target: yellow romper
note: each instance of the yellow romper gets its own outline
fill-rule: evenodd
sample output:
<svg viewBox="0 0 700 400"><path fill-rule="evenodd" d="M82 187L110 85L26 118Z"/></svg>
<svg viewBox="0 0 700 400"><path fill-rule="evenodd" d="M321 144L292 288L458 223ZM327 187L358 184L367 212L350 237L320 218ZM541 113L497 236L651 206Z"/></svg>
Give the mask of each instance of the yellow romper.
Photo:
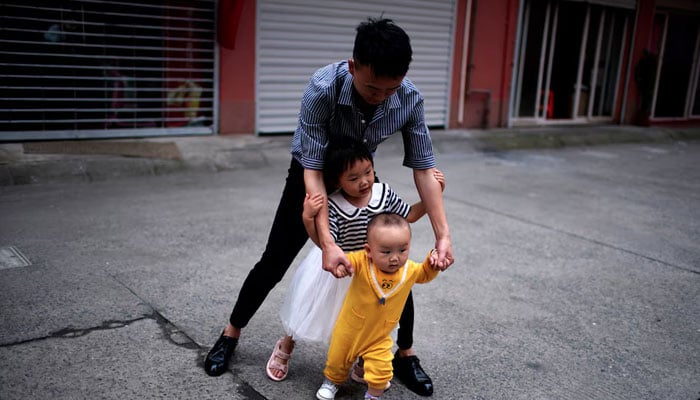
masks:
<svg viewBox="0 0 700 400"><path fill-rule="evenodd" d="M347 253L348 258L355 271L334 329L329 347L324 375L332 382L339 385L346 381L350 369L355 360L361 356L364 360L364 377L370 388L385 389L385 384L393 378L392 357L393 340L390 335L393 328L397 325L408 295L414 283L426 283L435 278L439 272L430 268L428 256L422 264L410 260L394 274L387 274L371 265L365 250Z"/></svg>

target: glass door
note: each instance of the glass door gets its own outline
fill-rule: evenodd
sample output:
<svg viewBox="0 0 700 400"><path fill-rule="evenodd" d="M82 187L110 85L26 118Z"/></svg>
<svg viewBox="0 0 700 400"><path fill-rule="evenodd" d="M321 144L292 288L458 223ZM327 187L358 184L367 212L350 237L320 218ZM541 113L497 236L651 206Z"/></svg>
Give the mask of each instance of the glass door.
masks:
<svg viewBox="0 0 700 400"><path fill-rule="evenodd" d="M588 117L612 117L617 100L619 87L618 83L621 75L622 56L625 34L627 30L628 19L626 15L618 12L613 9L603 9L601 15L601 21L599 25L597 50L595 56L594 67L591 78L591 98L595 99L589 104Z"/></svg>
<svg viewBox="0 0 700 400"><path fill-rule="evenodd" d="M656 119L677 119L700 114L700 108L698 101L697 77L698 73L697 52L699 23L697 17L689 15L664 14L656 14L655 22L661 34L660 58L652 107L652 117Z"/></svg>
<svg viewBox="0 0 700 400"><path fill-rule="evenodd" d="M594 119L612 119L618 93L623 45L628 27L628 13L619 9L579 2L548 0L528 0L524 8L514 98L513 117L516 122L554 123L561 122L584 122Z"/></svg>
<svg viewBox="0 0 700 400"><path fill-rule="evenodd" d="M700 29L698 29L698 37L696 40L696 44L694 60L694 82L692 86L690 86L694 88L691 93L693 93L690 108L690 116L695 117L700 117L700 83L699 85L700 77Z"/></svg>
<svg viewBox="0 0 700 400"><path fill-rule="evenodd" d="M541 118L547 112L542 105L547 102L543 98L542 86L543 74L548 47L546 43L550 35L551 23L550 24L552 9L551 2L545 1L528 1L525 6L522 30L522 37L520 49L520 61L518 67L514 108L516 116L528 118Z"/></svg>
<svg viewBox="0 0 700 400"><path fill-rule="evenodd" d="M570 120L586 108L588 86L582 83L583 66L582 61L584 60L589 27L588 4L577 2L562 2L555 5L557 18L553 33L556 37L552 41L553 55L549 67L546 91L549 96L553 96L551 118L553 120ZM575 115L574 110L579 110Z"/></svg>

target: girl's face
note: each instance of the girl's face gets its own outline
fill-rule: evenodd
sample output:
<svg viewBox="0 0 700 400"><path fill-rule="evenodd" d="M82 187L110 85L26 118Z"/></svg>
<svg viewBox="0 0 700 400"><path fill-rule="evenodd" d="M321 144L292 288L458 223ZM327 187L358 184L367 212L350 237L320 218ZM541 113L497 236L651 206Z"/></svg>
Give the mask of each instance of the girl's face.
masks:
<svg viewBox="0 0 700 400"><path fill-rule="evenodd" d="M370 259L378 269L386 273L391 274L396 272L407 262L410 250L411 232L407 227L391 226L377 226L368 233L368 240L365 245L365 249Z"/></svg>
<svg viewBox="0 0 700 400"><path fill-rule="evenodd" d="M371 160L357 160L348 168L343 172L339 178L339 187L344 193L349 200L356 199L364 199L370 194L375 179L373 166Z"/></svg>

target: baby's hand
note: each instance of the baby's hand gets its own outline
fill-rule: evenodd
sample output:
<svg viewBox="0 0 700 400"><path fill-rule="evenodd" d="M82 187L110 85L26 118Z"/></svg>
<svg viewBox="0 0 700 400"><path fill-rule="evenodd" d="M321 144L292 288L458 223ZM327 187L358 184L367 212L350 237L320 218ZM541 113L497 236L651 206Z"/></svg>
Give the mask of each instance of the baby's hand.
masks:
<svg viewBox="0 0 700 400"><path fill-rule="evenodd" d="M437 266L438 257L438 253L437 249L432 249L429 256L429 263L434 270L440 270Z"/></svg>
<svg viewBox="0 0 700 400"><path fill-rule="evenodd" d="M440 170L436 169L435 168L434 176L436 180L440 183L441 189L443 191L444 191L446 184L446 183L444 175Z"/></svg>
<svg viewBox="0 0 700 400"><path fill-rule="evenodd" d="M303 218L312 219L316 217L323 205L325 198L321 193L314 194L313 196L307 193L304 200L303 207Z"/></svg>
<svg viewBox="0 0 700 400"><path fill-rule="evenodd" d="M343 265L344 264L339 264L336 268L334 273L335 277L340 279L345 277L352 276L352 270L350 270Z"/></svg>

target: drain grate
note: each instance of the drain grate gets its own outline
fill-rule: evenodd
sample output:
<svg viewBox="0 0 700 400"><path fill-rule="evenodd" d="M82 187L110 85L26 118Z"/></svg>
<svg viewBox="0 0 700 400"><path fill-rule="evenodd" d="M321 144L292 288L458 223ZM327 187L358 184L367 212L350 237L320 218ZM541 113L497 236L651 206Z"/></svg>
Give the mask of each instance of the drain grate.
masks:
<svg viewBox="0 0 700 400"><path fill-rule="evenodd" d="M18 267L23 267L30 266L31 263L25 255L17 248L13 246L7 247L0 247L0 269L6 269Z"/></svg>

